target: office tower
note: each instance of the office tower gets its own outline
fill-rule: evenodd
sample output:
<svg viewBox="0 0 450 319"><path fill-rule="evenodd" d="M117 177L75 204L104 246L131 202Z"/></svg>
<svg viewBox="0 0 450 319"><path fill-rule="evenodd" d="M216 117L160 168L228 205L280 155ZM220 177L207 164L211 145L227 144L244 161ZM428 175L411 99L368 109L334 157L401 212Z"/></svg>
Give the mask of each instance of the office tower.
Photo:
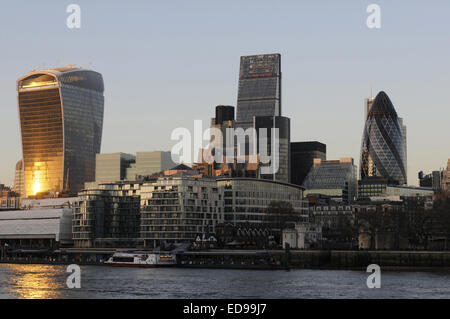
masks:
<svg viewBox="0 0 450 319"><path fill-rule="evenodd" d="M338 201L349 203L356 199L357 191L357 178L356 167L354 164L353 158L342 158L339 160L329 160L323 161L320 159L314 159L314 163L313 166L306 177L303 185L305 188L305 195L312 194L320 194L329 196Z"/></svg>
<svg viewBox="0 0 450 319"><path fill-rule="evenodd" d="M166 170L168 170L178 165L172 161L171 151L152 151L150 152L136 152L136 163L131 164L129 168L126 169L126 180L132 181L137 179L140 176L146 176Z"/></svg>
<svg viewBox="0 0 450 319"><path fill-rule="evenodd" d="M222 133L222 146L217 145L215 146L221 149L217 150L226 156L227 138L227 129L235 128L235 111L233 106L217 105L215 111L215 118L212 119L211 126L213 128L219 129ZM233 152L234 154L234 149Z"/></svg>
<svg viewBox="0 0 450 319"><path fill-rule="evenodd" d="M235 117L234 116L234 108L233 106L217 105L215 111L215 124L217 125L227 121L234 121Z"/></svg>
<svg viewBox="0 0 450 319"><path fill-rule="evenodd" d="M24 196L25 191L24 188L24 178L23 165L23 161L19 160L16 164L15 168L15 172L14 185L13 189L19 196L20 197Z"/></svg>
<svg viewBox="0 0 450 319"><path fill-rule="evenodd" d="M120 153L102 154L96 154L96 161L95 182L111 182L120 181L126 179L126 171L132 164L136 162L136 156L118 152Z"/></svg>
<svg viewBox="0 0 450 319"><path fill-rule="evenodd" d="M149 152L139 152L135 155L122 153L98 154L97 156L96 169L96 177L95 181L98 183L104 182L127 181L135 181L142 177L151 175L175 167L177 164L172 161L171 152L167 151L153 151Z"/></svg>
<svg viewBox="0 0 450 319"><path fill-rule="evenodd" d="M21 129L24 172L25 192L26 197L38 195L43 196L60 196L64 194L75 194L82 189L85 182L95 180L95 154L100 152L102 134L104 107L104 88L102 75L96 72L79 68L68 67L42 70L30 73L18 79L17 83L19 116Z"/></svg>
<svg viewBox="0 0 450 319"><path fill-rule="evenodd" d="M309 142L291 142L291 159L290 163L291 169L291 183L297 185L302 185L306 176L313 165L313 160L316 158L323 160L326 160L326 145L322 143L315 141Z"/></svg>
<svg viewBox="0 0 450 319"><path fill-rule="evenodd" d="M365 99L365 115L364 120L366 121L371 107L374 101L374 98L373 97Z"/></svg>
<svg viewBox="0 0 450 319"><path fill-rule="evenodd" d="M441 184L441 188L446 194L447 192L447 196L450 196L450 159L448 159L447 166L446 170L443 171Z"/></svg>
<svg viewBox="0 0 450 319"><path fill-rule="evenodd" d="M242 56L240 62L239 88L238 92L237 111L236 121L240 123L246 123L250 126L254 116L281 116L281 54L263 54L265 55Z"/></svg>
<svg viewBox="0 0 450 319"><path fill-rule="evenodd" d="M434 192L439 193L441 190L443 174L443 171L432 171L432 173L425 175L424 175L423 171L418 172L419 186L421 187L432 188Z"/></svg>
<svg viewBox="0 0 450 319"><path fill-rule="evenodd" d="M391 101L385 92L380 92L376 97L370 109L366 122L363 134L361 153L361 179L373 176L377 176L387 178L390 184L394 184L403 185L407 183L406 160L406 151L404 131L400 125L397 114Z"/></svg>
<svg viewBox="0 0 450 319"><path fill-rule="evenodd" d="M406 175L407 176L408 167L407 164L407 128L405 124L404 126L403 120L404 119L399 117L398 119L399 121L399 125L401 129L403 138L404 154L404 164ZM407 181L407 179L405 182L406 185Z"/></svg>
<svg viewBox="0 0 450 319"><path fill-rule="evenodd" d="M253 126L256 130L257 136L257 151L260 156L260 169L261 167L260 178L289 183L290 179L290 118L279 116L259 116L254 118L254 122ZM274 138L272 129L278 129L278 154L274 153L273 147L275 147ZM266 131L267 144L266 145L266 154L262 153L263 142L261 139L262 130ZM274 169L273 173L266 173L263 171L263 167L270 167ZM270 156L270 163L264 163L263 155Z"/></svg>

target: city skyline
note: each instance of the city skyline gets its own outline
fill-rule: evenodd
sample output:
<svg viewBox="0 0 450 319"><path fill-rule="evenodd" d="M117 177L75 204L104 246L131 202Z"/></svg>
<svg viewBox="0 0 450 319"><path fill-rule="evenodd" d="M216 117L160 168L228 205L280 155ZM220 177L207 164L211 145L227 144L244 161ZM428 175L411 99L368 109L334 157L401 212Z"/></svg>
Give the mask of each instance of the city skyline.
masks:
<svg viewBox="0 0 450 319"><path fill-rule="evenodd" d="M328 158L352 157L358 159L363 126L364 100L370 96L369 84L374 82L374 92L386 91L408 128L408 183L417 186L417 173L422 170L427 173L445 166L448 156L450 135L446 121L450 116L445 95L450 73L449 55L450 51L446 39L444 15L439 18L450 5L441 2L436 7L423 9L422 17L429 18L425 24L414 22L413 13L419 9L417 3L392 5L382 1L383 25L380 30L369 30L364 24L366 3L333 5L324 12L325 5L290 4L282 10L274 10L273 15L287 18L271 29L263 25L256 17L250 16L253 22L268 32L267 37L256 35L253 39L243 36L229 37L233 31L216 25L209 32L196 24L190 25L171 43L164 43L164 35L176 31L160 21L167 29L159 34L155 31L150 35L156 45L143 44L138 41L156 22L131 21L133 16L142 17L143 13L132 7L121 13L121 5L113 4L109 18L125 14L127 24L119 26L101 16L103 6L80 1L85 23L79 31L72 31L64 27L65 4L53 7L32 5L22 8L11 6L8 10L23 11L24 15L39 14L49 9L55 16L60 11L61 18L44 21L32 31L39 33L50 31L53 37L46 37L48 47L34 40L26 45L42 49L31 56L18 49L23 47L18 41L37 20L31 16L21 25L5 16L2 23L9 23L14 36L2 34L2 39L10 50L2 53L6 66L0 77L0 102L2 109L0 125L8 137L1 140L2 158L0 162L0 183L13 184L14 168L21 156L15 80L43 62L47 63L43 68L58 67L59 62L84 64L93 61L89 67L103 74L105 83L105 123L103 133L102 153L169 150L175 142L170 140L170 132L177 127L190 127L196 118L208 123L212 107L220 104L237 106L239 57L244 55L279 52L283 57L283 115L291 117L291 141L319 141L326 144ZM220 5L207 5L203 8L215 18L238 12L237 4L233 4L221 13L216 12ZM199 44L204 37L214 42L212 48L189 46L187 52L180 51L187 37ZM158 21L155 11L172 9L170 5L140 3ZM199 4L191 4L185 17L174 11L177 19L192 19ZM104 32L113 35L115 29L117 36L127 44L122 48L117 48L115 37L102 38ZM274 6L262 1L259 8L262 14L269 16ZM245 14L250 12L251 5L243 5L236 28L243 23ZM335 29L331 28L338 18L327 12L332 10L345 17ZM117 49L124 54L119 59L108 56L108 49ZM307 17L306 12L324 15L319 22ZM331 47L339 41L352 45L340 45L330 52ZM300 18L298 23L291 11L295 9ZM125 38L132 29L136 31L135 35ZM302 45L293 45L289 40L299 41ZM56 48L51 42L55 39L60 42ZM145 71L133 74L138 67ZM304 31L305 26L309 27L309 33Z"/></svg>

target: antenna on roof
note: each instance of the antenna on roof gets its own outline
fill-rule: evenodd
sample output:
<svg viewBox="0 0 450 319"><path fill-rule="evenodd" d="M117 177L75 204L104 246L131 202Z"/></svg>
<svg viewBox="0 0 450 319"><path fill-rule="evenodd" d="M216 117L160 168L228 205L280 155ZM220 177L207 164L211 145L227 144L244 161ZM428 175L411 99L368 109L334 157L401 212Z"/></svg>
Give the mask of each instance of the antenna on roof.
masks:
<svg viewBox="0 0 450 319"><path fill-rule="evenodd" d="M372 86L372 81L370 81L370 98L373 99Z"/></svg>

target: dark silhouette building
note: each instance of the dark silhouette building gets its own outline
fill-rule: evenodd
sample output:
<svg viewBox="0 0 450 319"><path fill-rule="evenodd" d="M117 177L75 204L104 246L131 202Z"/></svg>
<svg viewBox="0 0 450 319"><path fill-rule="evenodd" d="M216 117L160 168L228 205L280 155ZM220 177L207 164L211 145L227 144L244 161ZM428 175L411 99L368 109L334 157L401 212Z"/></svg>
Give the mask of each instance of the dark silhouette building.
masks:
<svg viewBox="0 0 450 319"><path fill-rule="evenodd" d="M313 165L314 158L318 158L322 160L326 160L326 145L322 143L315 141L309 142L294 142L290 143L290 150L291 154L290 158L291 178L291 184L302 185L308 173Z"/></svg>

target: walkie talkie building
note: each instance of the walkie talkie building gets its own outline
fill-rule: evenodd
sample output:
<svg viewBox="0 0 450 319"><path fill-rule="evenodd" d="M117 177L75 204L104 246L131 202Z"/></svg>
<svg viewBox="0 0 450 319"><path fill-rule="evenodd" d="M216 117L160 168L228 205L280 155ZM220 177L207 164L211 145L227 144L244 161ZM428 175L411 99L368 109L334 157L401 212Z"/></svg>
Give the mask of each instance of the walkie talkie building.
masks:
<svg viewBox="0 0 450 319"><path fill-rule="evenodd" d="M400 121L392 103L385 92L380 92L376 97L372 104L368 113L363 134L361 153L361 179L374 176L383 177L387 179L389 183L394 184L403 185L407 183L406 155L406 137Z"/></svg>
<svg viewBox="0 0 450 319"><path fill-rule="evenodd" d="M79 68L68 67L42 70L30 73L18 79L17 84L19 113L22 142L25 195L27 197L39 195L57 196L64 194L74 195L83 188L85 182L95 180L95 155L100 152L103 125L104 103L104 87L102 75L96 72Z"/></svg>

